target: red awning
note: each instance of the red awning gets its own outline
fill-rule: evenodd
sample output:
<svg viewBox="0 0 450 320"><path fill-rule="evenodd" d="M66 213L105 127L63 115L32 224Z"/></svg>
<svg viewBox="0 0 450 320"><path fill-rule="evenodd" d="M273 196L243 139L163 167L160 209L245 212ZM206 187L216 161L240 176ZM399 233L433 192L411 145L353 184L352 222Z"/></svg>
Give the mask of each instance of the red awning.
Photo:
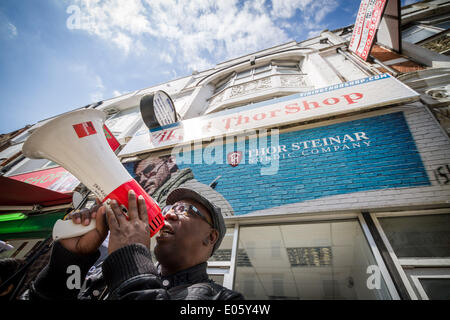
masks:
<svg viewBox="0 0 450 320"><path fill-rule="evenodd" d="M68 203L72 202L72 197L71 193L65 194L57 192L26 183L2 176L0 176L0 205L7 206L33 205L50 206Z"/></svg>

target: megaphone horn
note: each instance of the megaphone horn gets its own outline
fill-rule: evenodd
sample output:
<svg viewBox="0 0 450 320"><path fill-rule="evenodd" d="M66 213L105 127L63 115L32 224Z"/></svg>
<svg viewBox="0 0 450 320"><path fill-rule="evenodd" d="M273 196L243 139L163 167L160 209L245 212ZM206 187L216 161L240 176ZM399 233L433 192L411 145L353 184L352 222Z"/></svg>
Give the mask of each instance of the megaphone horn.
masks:
<svg viewBox="0 0 450 320"><path fill-rule="evenodd" d="M156 234L164 224L164 218L158 205L131 176L121 163L110 147L103 132L103 123L106 116L102 111L93 109L85 109L67 113L56 118L41 126L32 133L23 145L22 151L25 156L32 159L46 158L62 166L76 177L100 199L107 204L111 200L116 200L126 216L128 208L128 190L134 190L137 198L140 194L144 197L146 204L151 237ZM66 221L58 220L53 229L53 239L60 239L70 238L84 234L95 228L95 220L88 226L75 225L71 220Z"/></svg>

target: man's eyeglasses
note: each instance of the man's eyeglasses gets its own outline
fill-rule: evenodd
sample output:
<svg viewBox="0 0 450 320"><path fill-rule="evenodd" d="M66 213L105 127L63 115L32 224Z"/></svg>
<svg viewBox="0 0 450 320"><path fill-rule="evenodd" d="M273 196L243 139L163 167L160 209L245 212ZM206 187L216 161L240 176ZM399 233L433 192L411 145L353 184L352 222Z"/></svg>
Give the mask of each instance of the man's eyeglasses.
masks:
<svg viewBox="0 0 450 320"><path fill-rule="evenodd" d="M200 217L203 220L210 225L213 229L214 227L213 226L201 212L194 206L189 204L183 203L175 203L177 204L169 205L165 206L162 210L162 215L164 216L172 210L175 214L179 215L183 215L187 216L192 215Z"/></svg>

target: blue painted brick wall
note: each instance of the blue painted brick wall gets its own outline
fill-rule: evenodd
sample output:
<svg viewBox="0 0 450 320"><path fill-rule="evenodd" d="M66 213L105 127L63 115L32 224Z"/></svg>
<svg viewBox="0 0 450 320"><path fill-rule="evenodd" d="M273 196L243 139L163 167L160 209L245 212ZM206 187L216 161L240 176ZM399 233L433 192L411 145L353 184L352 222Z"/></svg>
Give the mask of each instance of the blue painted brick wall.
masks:
<svg viewBox="0 0 450 320"><path fill-rule="evenodd" d="M403 114L399 112L354 121L281 134L279 138L279 145L285 145L288 152L284 153L285 157L280 159L278 172L273 175L261 175L261 169L270 165L259 163L249 163L249 141L245 145L245 160L235 167L227 164L226 145L222 148L223 158L222 164L194 164L178 163L179 168L190 167L198 181L208 185L218 176L222 175L216 188L232 205L235 215L242 215L253 211L335 195L346 194L352 197L351 193L361 191L405 187L412 187L430 185L427 175ZM292 143L329 137L342 136L364 131L370 142L370 146L363 145L362 141L358 141L362 147L330 152L302 155L300 151L292 151ZM194 151L190 156L194 159ZM269 147L271 141L267 138ZM289 152L291 157L286 156ZM130 168L130 163L126 167Z"/></svg>

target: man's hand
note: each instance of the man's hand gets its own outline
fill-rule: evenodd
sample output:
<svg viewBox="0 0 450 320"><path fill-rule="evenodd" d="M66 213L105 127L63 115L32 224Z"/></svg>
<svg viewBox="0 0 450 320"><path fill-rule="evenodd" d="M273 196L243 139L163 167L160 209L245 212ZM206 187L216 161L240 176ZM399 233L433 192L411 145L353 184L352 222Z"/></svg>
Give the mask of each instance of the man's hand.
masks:
<svg viewBox="0 0 450 320"><path fill-rule="evenodd" d="M86 255L96 252L105 239L108 233L108 228L106 224L106 220L105 207L101 205L100 199L96 199L97 204L89 210L86 208L71 213L71 218L75 224L89 225L91 219L96 219L96 229L90 231L82 236L59 240L62 245L68 250L78 254L82 254Z"/></svg>
<svg viewBox="0 0 450 320"><path fill-rule="evenodd" d="M128 213L128 220L123 214L115 199L110 202L111 209L106 209L107 218L110 231L108 253L110 254L116 250L130 244L140 243L150 249L150 229L148 223L147 208L143 197L140 195L136 203L136 196L134 191L130 190L128 194L128 200L129 204Z"/></svg>

